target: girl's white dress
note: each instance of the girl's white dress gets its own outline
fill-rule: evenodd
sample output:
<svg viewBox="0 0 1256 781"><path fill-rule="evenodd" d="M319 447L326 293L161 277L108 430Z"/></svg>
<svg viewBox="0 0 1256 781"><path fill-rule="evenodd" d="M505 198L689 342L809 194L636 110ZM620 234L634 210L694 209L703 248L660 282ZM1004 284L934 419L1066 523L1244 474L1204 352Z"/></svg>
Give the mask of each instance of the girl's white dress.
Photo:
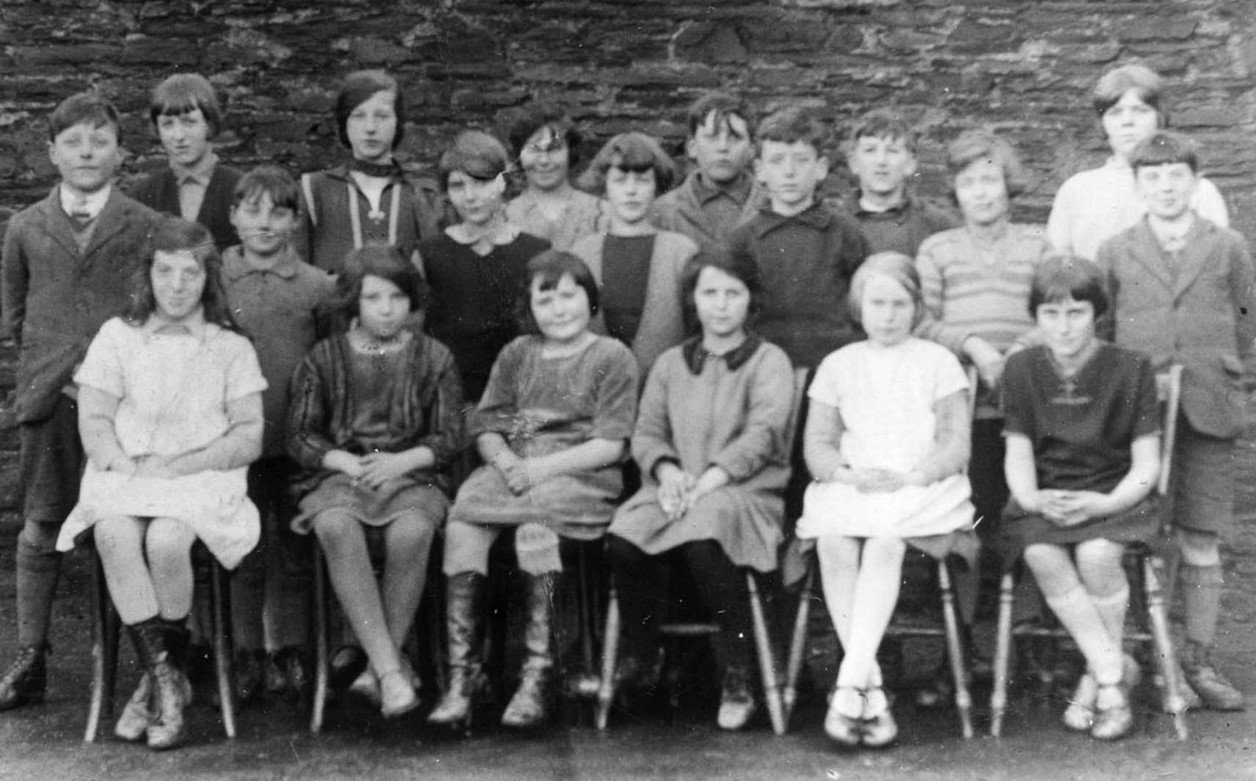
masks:
<svg viewBox="0 0 1256 781"><path fill-rule="evenodd" d="M153 318L139 328L117 317L103 324L75 375L76 383L105 392L120 399L115 418L115 431L123 451L132 458L148 455L172 456L195 450L219 438L228 428L226 404L267 388L251 343L243 336L209 323L158 328ZM71 550L78 536L106 516L169 517L186 521L224 567L233 568L258 543L259 513L246 494L247 466L223 471L212 470L173 478L138 477L100 469L89 458L84 471L78 503L61 528L56 549Z"/></svg>
<svg viewBox="0 0 1256 781"><path fill-rule="evenodd" d="M851 344L825 357L807 394L814 401L838 408L845 428L839 445L842 456L854 468L884 468L907 472L933 448L936 423L934 402L969 387L965 373L951 352L937 344L912 337L892 347L874 347L868 340ZM968 477L957 473L927 486L906 486L891 493L864 493L852 485L837 483L812 483L805 493L803 517L799 520L796 533L801 539L829 535L908 538L945 534L970 527L973 515Z"/></svg>

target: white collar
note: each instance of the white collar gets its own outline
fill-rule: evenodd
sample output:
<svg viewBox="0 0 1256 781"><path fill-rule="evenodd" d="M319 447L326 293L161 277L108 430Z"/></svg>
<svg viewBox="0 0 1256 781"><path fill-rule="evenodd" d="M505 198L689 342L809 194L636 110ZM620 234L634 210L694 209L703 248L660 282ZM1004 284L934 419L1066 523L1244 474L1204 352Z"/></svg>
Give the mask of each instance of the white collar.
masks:
<svg viewBox="0 0 1256 781"><path fill-rule="evenodd" d="M60 204L64 212L68 215L72 215L76 211L86 211L88 218L95 219L103 209L111 193L112 185L108 184L94 192L85 194L72 193L63 185L58 186Z"/></svg>

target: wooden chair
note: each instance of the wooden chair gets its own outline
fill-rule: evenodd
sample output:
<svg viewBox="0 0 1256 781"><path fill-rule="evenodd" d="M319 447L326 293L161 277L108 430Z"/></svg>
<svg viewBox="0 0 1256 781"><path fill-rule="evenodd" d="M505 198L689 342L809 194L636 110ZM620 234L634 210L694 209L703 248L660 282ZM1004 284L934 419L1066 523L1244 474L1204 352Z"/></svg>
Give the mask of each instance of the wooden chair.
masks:
<svg viewBox="0 0 1256 781"><path fill-rule="evenodd" d="M757 657L765 703L774 732L778 735L784 734L787 725L785 708L782 703L780 676L756 573L747 569L745 575L749 596ZM606 730L615 694L614 677L618 660L619 640L622 628L616 586L612 580L608 596L599 691L597 695L596 723L599 730ZM718 623L704 622L665 623L658 628L660 636L666 638L711 637L721 631ZM786 453L791 452L803 395L806 389L807 373L805 369L795 369L794 398L787 429Z"/></svg>
<svg viewBox="0 0 1256 781"><path fill-rule="evenodd" d="M1126 640L1152 645L1160 668L1164 711L1172 713L1177 737L1184 740L1189 736L1185 718L1186 702L1182 692L1175 652L1169 631L1164 595L1161 586L1165 564L1147 545L1127 546L1125 558L1126 569L1133 570L1135 583L1141 586L1142 600L1131 599L1137 630L1126 634ZM1039 627L1012 627L1012 615L1015 574L1010 570L1003 575L1000 586L1000 600L994 668L994 685L991 697L991 736L1000 737L1006 705L1012 637L1027 637L1037 639L1068 639L1068 632L1059 626ZM1158 380L1157 385L1163 409L1162 461L1157 490L1163 497L1168 491L1181 392L1181 366L1173 365Z"/></svg>
<svg viewBox="0 0 1256 781"><path fill-rule="evenodd" d="M936 565L942 620L942 626L893 623L887 628L885 636L900 637L944 637L949 663L954 683L954 701L960 718L962 734L966 740L974 736L972 721L972 700L964 658L949 559L938 559ZM814 546L805 543L800 546L800 552L806 556L806 569L791 637L781 700L787 725L797 700L797 685L803 664L812 596L815 583L817 563L812 553ZM969 401L970 417L974 410L978 378L976 370L969 366L967 373L970 388Z"/></svg>
<svg viewBox="0 0 1256 781"><path fill-rule="evenodd" d="M100 736L102 721L112 721L115 711L115 695L118 652L121 622L109 595L102 562L92 547L91 605L93 621L92 628L92 653L93 663L92 690L84 741L95 742ZM236 738L234 687L234 650L230 606L230 574L198 544L192 550L197 564L208 564L209 575L207 585L198 576L198 587L209 589L209 611L217 688L220 700L220 713L225 735L229 738Z"/></svg>

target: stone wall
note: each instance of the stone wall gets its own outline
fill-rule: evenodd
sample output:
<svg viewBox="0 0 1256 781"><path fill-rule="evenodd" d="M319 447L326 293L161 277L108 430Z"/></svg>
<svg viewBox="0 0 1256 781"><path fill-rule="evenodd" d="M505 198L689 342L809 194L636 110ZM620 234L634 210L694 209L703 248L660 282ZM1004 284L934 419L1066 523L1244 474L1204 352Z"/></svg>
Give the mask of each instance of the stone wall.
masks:
<svg viewBox="0 0 1256 781"><path fill-rule="evenodd" d="M147 89L174 70L196 70L211 76L229 106L221 154L240 167L271 160L301 171L322 167L340 156L329 109L338 75L360 67L384 67L403 77L412 111L404 152L428 165L455 130L470 125L491 127L497 111L538 97L562 100L593 134L591 145L630 127L655 133L680 146L684 106L697 92L717 86L741 90L763 109L801 100L831 117L835 145L852 117L876 105L895 105L919 122L922 132L920 188L929 197L945 196L940 149L958 130L987 124L1014 140L1037 179L1015 208L1018 221L1044 221L1053 193L1065 176L1100 162L1107 150L1089 106L1089 91L1102 68L1139 57L1171 79L1173 123L1203 142L1205 170L1226 195L1237 227L1256 240L1256 89L1256 9L1232 0L1005 0L970 4L939 0L320 0L314 3L285 0L148 0L0 0L0 219L44 194L55 176L46 153L46 116L61 98L91 86L111 97L125 114L126 176L162 162L146 121ZM850 187L840 170L829 184L836 194ZM0 360L0 384L11 383L9 363Z"/></svg>

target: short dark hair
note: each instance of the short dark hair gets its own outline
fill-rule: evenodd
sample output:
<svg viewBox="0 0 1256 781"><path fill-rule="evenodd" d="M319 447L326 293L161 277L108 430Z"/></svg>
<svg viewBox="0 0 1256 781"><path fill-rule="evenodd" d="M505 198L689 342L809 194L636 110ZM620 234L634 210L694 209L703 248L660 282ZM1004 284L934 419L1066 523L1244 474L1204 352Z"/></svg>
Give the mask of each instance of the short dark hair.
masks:
<svg viewBox="0 0 1256 781"><path fill-rule="evenodd" d="M1162 127L1168 125L1167 109L1164 103L1164 93L1163 82L1160 76L1150 68L1140 63L1129 63L1109 70L1103 74L1095 86L1092 97L1092 104L1097 114L1101 117L1129 91L1133 90L1141 100L1157 112Z"/></svg>
<svg viewBox="0 0 1256 781"><path fill-rule="evenodd" d="M919 324L924 314L923 298L921 281L914 260L905 254L893 251L885 251L872 254L857 269L851 279L848 301L850 317L862 326L862 301L867 282L870 277L878 274L886 276L898 283L906 290L912 299L914 308L913 319L913 329Z"/></svg>
<svg viewBox="0 0 1256 781"><path fill-rule="evenodd" d="M476 130L468 130L460 133L441 157L438 164L439 185L442 191L447 191L449 178L455 172L461 172L475 179L490 180L506 172L509 165L508 155L505 148L497 138L485 132Z"/></svg>
<svg viewBox="0 0 1256 781"><path fill-rule="evenodd" d="M908 150L915 155L918 139L915 130L903 115L891 109L882 108L869 111L860 117L851 128L848 141L848 154L853 151L860 139L867 137L890 140L901 139Z"/></svg>
<svg viewBox="0 0 1256 781"><path fill-rule="evenodd" d="M1198 147L1190 138L1178 133L1161 130L1156 132L1138 144L1130 155L1130 164L1135 173L1139 168L1178 163L1186 163L1194 173L1198 173Z"/></svg>
<svg viewBox="0 0 1256 781"><path fill-rule="evenodd" d="M301 207L301 198L299 186L290 174L283 168L272 165L258 165L242 176L234 189L232 204L233 208L245 202L254 200L264 193L269 195L275 207L288 208L299 214Z"/></svg>
<svg viewBox="0 0 1256 781"><path fill-rule="evenodd" d="M381 243L369 243L348 253L345 258L343 272L336 278L336 287L331 306L332 311L345 323L357 316L363 281L368 276L375 276L393 283L408 297L412 312L425 310L429 302L429 287L417 267L407 259L397 247Z"/></svg>
<svg viewBox="0 0 1256 781"><path fill-rule="evenodd" d="M750 328L757 319L762 307L763 289L759 266L748 253L733 254L724 246L716 245L703 248L685 264L682 279L682 300L686 322L692 325L690 331L699 332L701 327L697 319L694 297L701 272L708 267L717 269L741 281L747 288L750 294L750 304L745 327Z"/></svg>
<svg viewBox="0 0 1256 781"><path fill-rule="evenodd" d="M637 172L653 171L657 196L672 188L676 177L675 164L656 139L642 132L629 132L616 135L601 148L579 180L580 186L587 191L599 195L605 191L607 172L613 167L626 171Z"/></svg>
<svg viewBox="0 0 1256 781"><path fill-rule="evenodd" d="M119 115L112 103L94 91L87 91L72 95L64 100L54 109L49 119L49 140L55 142L56 138L67 129L85 122L91 122L96 129L107 125L112 127L119 145L122 139Z"/></svg>
<svg viewBox="0 0 1256 781"><path fill-rule="evenodd" d="M579 149L584 140L584 135L562 106L551 102L539 101L508 111L504 116L501 125L507 139L517 158L521 154L529 138L542 128L549 128L555 136L562 139L568 151L568 167L574 169L580 159Z"/></svg>
<svg viewBox="0 0 1256 781"><path fill-rule="evenodd" d="M1003 172L1005 187L1009 198L1017 196L1025 191L1029 184L1029 177L1014 148L1006 141L989 130L977 129L962 132L948 147L946 160L951 182L951 191L954 196L954 181L956 176L975 162L985 159L991 160L999 165Z"/></svg>
<svg viewBox="0 0 1256 781"><path fill-rule="evenodd" d="M764 142L771 141L789 144L799 142L812 146L818 156L825 157L825 128L822 122L807 109L797 106L779 110L766 117L758 126L755 132L755 141L757 150L761 155Z"/></svg>
<svg viewBox="0 0 1256 781"><path fill-rule="evenodd" d="M364 70L350 73L345 79L337 94L335 105L335 115L340 143L346 148L352 148L347 133L347 122L353 111L376 94L382 92L391 92L394 96L393 110L396 116L396 130L392 140L392 148L396 149L404 138L406 117L406 110L404 94L397 80L383 70Z"/></svg>
<svg viewBox="0 0 1256 781"><path fill-rule="evenodd" d="M201 300L205 321L238 333L244 333L234 318L222 280L221 268L222 262L209 230L200 224L170 215L162 215L154 225L143 260L137 267L133 278L130 301L122 316L130 324L137 327L142 326L156 310L157 306L152 284L151 274L157 252L190 252L205 271L205 279Z"/></svg>
<svg viewBox="0 0 1256 781"><path fill-rule="evenodd" d="M697 132L706 122L707 118L713 114L716 125L733 115L746 121L748 131L752 131L754 116L749 104L739 95L733 93L720 91L710 91L702 94L690 104L686 116L688 133L691 138L696 136Z"/></svg>
<svg viewBox="0 0 1256 781"><path fill-rule="evenodd" d="M1097 264L1084 258L1062 255L1054 255L1046 258L1040 263L1032 279L1029 300L1029 315L1036 319L1039 306L1044 304L1061 302L1069 299L1092 303L1096 319L1106 313L1109 307L1109 298L1103 273Z"/></svg>
<svg viewBox="0 0 1256 781"><path fill-rule="evenodd" d="M150 96L149 113L151 123L156 126L161 116L178 116L200 109L209 128L211 139L221 131L222 114L220 105L214 89L208 79L197 73L173 74L154 87Z"/></svg>
<svg viewBox="0 0 1256 781"><path fill-rule="evenodd" d="M569 252L550 249L537 254L527 264L522 287L516 306L516 312L521 333L536 335L541 333L531 309L531 291L534 282L538 282L542 291L554 289L564 276L570 275L575 283L585 290L588 300L591 317L599 311L600 293L598 284L587 264L579 257Z"/></svg>

